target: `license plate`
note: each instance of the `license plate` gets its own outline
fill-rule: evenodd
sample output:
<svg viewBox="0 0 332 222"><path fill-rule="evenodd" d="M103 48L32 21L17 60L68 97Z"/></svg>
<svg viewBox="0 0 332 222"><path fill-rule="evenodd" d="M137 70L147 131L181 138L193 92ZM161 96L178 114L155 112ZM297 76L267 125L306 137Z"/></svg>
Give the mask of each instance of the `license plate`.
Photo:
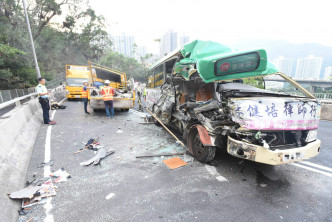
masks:
<svg viewBox="0 0 332 222"><path fill-rule="evenodd" d="M291 153L283 154L283 161L291 161L298 160L302 160L303 155L304 157L303 152L293 152L295 153Z"/></svg>
<svg viewBox="0 0 332 222"><path fill-rule="evenodd" d="M74 96L77 98L80 98L80 96L78 95Z"/></svg>

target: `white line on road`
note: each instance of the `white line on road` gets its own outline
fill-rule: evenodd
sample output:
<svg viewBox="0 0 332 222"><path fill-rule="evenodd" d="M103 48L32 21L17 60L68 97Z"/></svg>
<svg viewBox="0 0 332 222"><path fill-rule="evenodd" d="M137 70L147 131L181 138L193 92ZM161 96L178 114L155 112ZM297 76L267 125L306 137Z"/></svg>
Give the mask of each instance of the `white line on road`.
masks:
<svg viewBox="0 0 332 222"><path fill-rule="evenodd" d="M214 166L205 165L205 167L211 175L215 177L218 181L222 182L224 181L228 181L227 179L219 174Z"/></svg>
<svg viewBox="0 0 332 222"><path fill-rule="evenodd" d="M291 165L299 167L305 169L318 173L319 173L326 176L331 177L332 177L332 174L327 172L315 169L310 167L304 166L300 164L296 163L290 163Z"/></svg>
<svg viewBox="0 0 332 222"><path fill-rule="evenodd" d="M51 157L51 139L52 125L49 125L47 128L46 138L45 143L45 154L44 163L48 163L50 161ZM48 197L47 201L44 207L46 212L46 218L43 220L46 222L53 222L54 220L53 216L50 212L52 208L52 203L51 205L52 197ZM49 177L51 173L50 166L44 166L44 177ZM52 120L53 119L56 112L56 110L54 110L51 115Z"/></svg>
<svg viewBox="0 0 332 222"><path fill-rule="evenodd" d="M113 197L114 195L115 197L115 193L110 193L110 194L106 196L106 198L107 200Z"/></svg>
<svg viewBox="0 0 332 222"><path fill-rule="evenodd" d="M318 168L326 171L332 172L332 169L328 167L322 166L318 164L312 163L307 161L303 161L298 163L303 164Z"/></svg>

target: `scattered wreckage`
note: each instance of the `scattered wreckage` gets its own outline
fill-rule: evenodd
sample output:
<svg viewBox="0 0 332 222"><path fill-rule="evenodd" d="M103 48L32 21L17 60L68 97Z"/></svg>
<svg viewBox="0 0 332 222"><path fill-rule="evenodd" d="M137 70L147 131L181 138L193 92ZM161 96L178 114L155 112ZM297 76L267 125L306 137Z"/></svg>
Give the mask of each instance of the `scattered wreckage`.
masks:
<svg viewBox="0 0 332 222"><path fill-rule="evenodd" d="M147 84L147 108L157 116L164 124L172 127L183 133L183 137L187 142L188 151L200 162L210 161L214 158L217 147L224 149L233 156L240 158L272 165L283 164L310 158L319 154L321 141L317 139L317 130L319 123L321 107L319 101L304 88L283 73L279 72L273 64L268 61L266 51L262 49L242 52L233 50L225 45L213 42L196 40L171 53L151 66ZM302 93L302 95L296 96L283 92L269 81L271 75L284 80L287 87L292 86L297 94ZM156 121L156 125L160 124Z"/></svg>

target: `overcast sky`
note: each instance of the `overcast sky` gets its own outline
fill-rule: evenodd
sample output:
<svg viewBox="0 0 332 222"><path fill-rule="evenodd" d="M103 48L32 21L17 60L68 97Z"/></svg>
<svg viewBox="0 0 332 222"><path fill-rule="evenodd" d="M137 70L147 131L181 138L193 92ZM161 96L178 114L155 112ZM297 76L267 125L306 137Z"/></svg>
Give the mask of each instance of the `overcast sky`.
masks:
<svg viewBox="0 0 332 222"><path fill-rule="evenodd" d="M107 20L108 25L107 29L111 34L115 34L123 32L135 36L135 42L139 45L147 45L149 51L156 52L158 48L156 43L154 43L154 39L161 38L166 31L172 29L180 34L185 33L190 36L192 40L196 39L217 41L226 44L230 44L247 39L280 39L295 43L313 42L325 45L332 46L332 0L221 0L217 1L209 0L169 0L165 1L153 0L90 0L90 5L99 14L104 16Z"/></svg>

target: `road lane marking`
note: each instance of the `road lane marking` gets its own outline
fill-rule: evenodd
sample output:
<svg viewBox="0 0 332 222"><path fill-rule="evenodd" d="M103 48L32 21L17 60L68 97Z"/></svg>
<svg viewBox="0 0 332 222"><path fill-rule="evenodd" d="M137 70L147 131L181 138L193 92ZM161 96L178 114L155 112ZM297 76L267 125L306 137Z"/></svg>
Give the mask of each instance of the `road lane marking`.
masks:
<svg viewBox="0 0 332 222"><path fill-rule="evenodd" d="M106 196L106 198L107 200L115 196L115 193L110 193L110 194Z"/></svg>
<svg viewBox="0 0 332 222"><path fill-rule="evenodd" d="M306 166L296 163L290 163L291 165L299 167L305 169L318 173L319 173L321 174L332 178L332 174L324 171L319 170Z"/></svg>
<svg viewBox="0 0 332 222"><path fill-rule="evenodd" d="M332 169L328 167L322 166L318 164L312 163L307 161L303 161L298 163L303 164L304 164L314 167L327 171L332 172Z"/></svg>
<svg viewBox="0 0 332 222"><path fill-rule="evenodd" d="M44 162L47 163L50 161L51 157L51 139L52 125L49 125L47 128L46 138L45 143L45 155ZM46 216L44 220L46 222L53 222L54 220L53 216L50 212L52 208L52 203L51 205L52 197L48 197L47 201L44 207L45 208ZM49 177L51 173L51 169L50 166L46 166L45 164L44 169L44 177ZM51 119L52 117L53 119L56 112L56 110L54 110L51 115Z"/></svg>
<svg viewBox="0 0 332 222"><path fill-rule="evenodd" d="M205 165L205 167L209 173L213 176L219 181L221 182L228 181L227 179L219 174L214 166Z"/></svg>

